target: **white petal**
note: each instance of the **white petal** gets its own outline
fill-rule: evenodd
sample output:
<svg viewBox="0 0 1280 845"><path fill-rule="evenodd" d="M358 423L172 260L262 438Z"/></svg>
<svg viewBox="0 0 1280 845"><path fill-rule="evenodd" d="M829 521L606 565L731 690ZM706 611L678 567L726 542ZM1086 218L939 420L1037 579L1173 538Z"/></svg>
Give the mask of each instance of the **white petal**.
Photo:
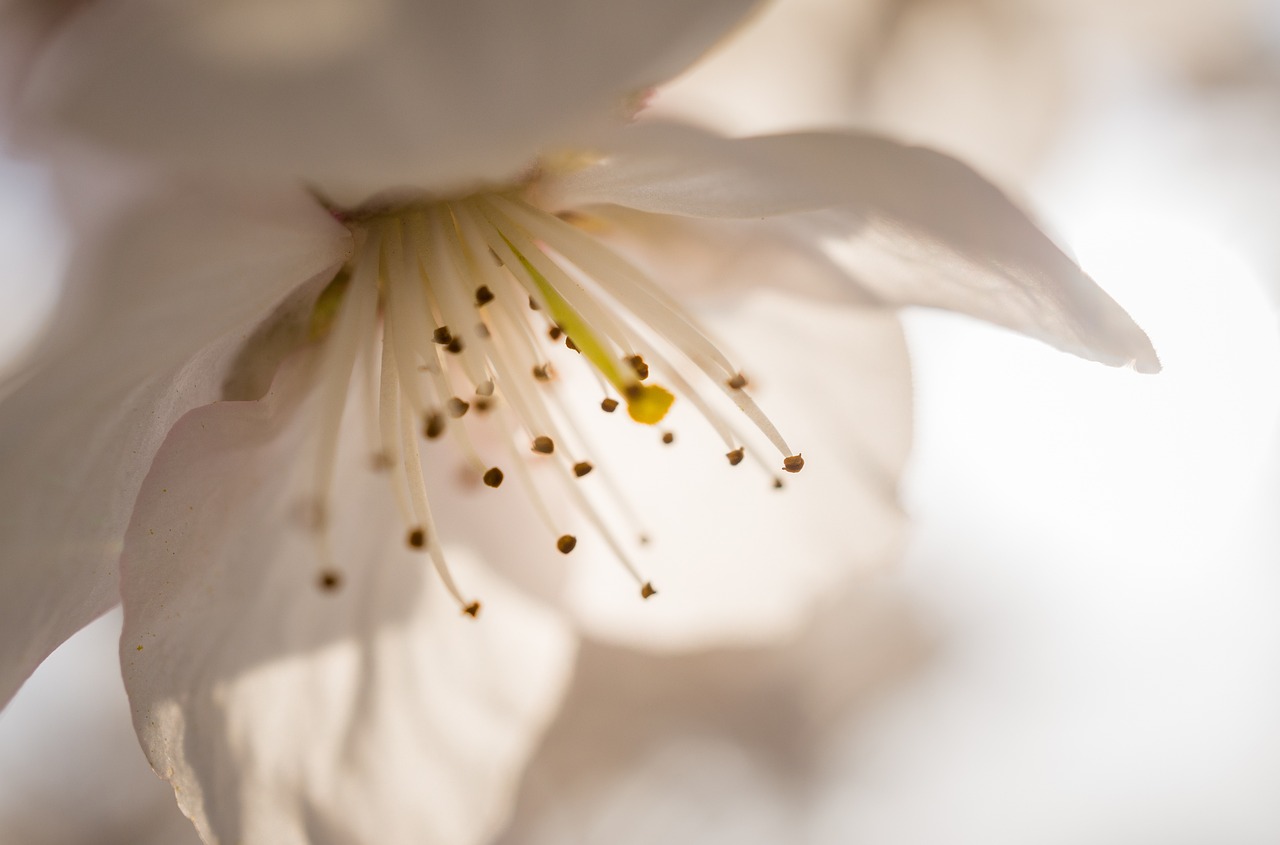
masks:
<svg viewBox="0 0 1280 845"><path fill-rule="evenodd" d="M1124 311L999 190L962 163L939 153L859 133L811 133L731 140L672 125L634 126L616 139L618 152L598 166L563 178L550 192L559 204L611 203L654 213L733 219L785 216L780 225L808 236L852 274L851 285L889 305L926 305L968 313L1023 332L1081 356L1113 365L1129 364L1146 373L1160 367L1149 340Z"/></svg>
<svg viewBox="0 0 1280 845"><path fill-rule="evenodd" d="M290 290L333 269L347 251L346 233L304 196L254 200L193 190L146 199L118 211L114 221L73 256L66 298L43 344L0 396L0 544L5 550L0 572L0 702L6 701L31 670L66 637L118 601L116 565L124 528L147 466L173 420L189 409L218 397L229 361L253 329Z"/></svg>
<svg viewBox="0 0 1280 845"><path fill-rule="evenodd" d="M567 681L575 643L562 621L465 559L450 559L462 587L485 601L479 620L462 616L421 553L410 552L386 476L371 469L361 431L349 431L340 457L329 534L343 581L339 590L321 590L316 577L324 567L311 532L298 519L298 506L306 501L307 455L300 453L314 404L301 404L306 372L289 364L263 401L215 404L192 412L177 423L148 474L126 541L123 585L126 619L120 652L139 737L155 769L173 783L179 803L210 845L259 842L280 845L472 843L491 835L504 818L520 772ZM361 414L350 413L347 422L358 430Z"/></svg>
<svg viewBox="0 0 1280 845"><path fill-rule="evenodd" d="M659 593L645 602L605 555L592 556L586 539L575 553L570 598L582 626L591 636L640 648L687 650L716 646L777 642L802 627L824 595L868 571L892 565L901 550L905 522L897 501L897 485L911 437L910 371L900 325L893 314L880 310L825 307L772 294L748 297L709 321L711 329L731 344L750 377L752 394L807 463L795 477L781 472L782 455L748 443L774 472L764 472L750 460L733 468L725 458L725 448L681 399L661 426L675 431L675 443L659 446L657 432L635 426L600 425L599 436L608 442L601 459L622 466L624 479L653 540L638 562ZM773 478L786 475L784 489L772 489Z"/></svg>
<svg viewBox="0 0 1280 845"><path fill-rule="evenodd" d="M344 195L413 185L429 187L512 177L544 147L569 142L601 118L622 115L625 99L683 69L755 5L756 0L620 0L604 3L586 0L528 3L491 0L433 4L410 0L291 0L175 4L162 0L119 0L88 5L69 21L42 58L24 96L25 124L84 137L103 145L181 163L238 170L281 178L302 178Z"/></svg>
<svg viewBox="0 0 1280 845"><path fill-rule="evenodd" d="M12 103L19 95L31 63L39 54L45 41L82 0L5 0L0 6L0 121L8 118Z"/></svg>
<svg viewBox="0 0 1280 845"><path fill-rule="evenodd" d="M924 644L911 610L886 581L873 579L827 597L796 638L764 648L721 649L684 655L651 655L585 642L563 710L529 768L514 818L500 845L647 845L651 843L737 845L817 842L810 834L812 795L822 787L823 763L839 720L857 711L920 660Z"/></svg>

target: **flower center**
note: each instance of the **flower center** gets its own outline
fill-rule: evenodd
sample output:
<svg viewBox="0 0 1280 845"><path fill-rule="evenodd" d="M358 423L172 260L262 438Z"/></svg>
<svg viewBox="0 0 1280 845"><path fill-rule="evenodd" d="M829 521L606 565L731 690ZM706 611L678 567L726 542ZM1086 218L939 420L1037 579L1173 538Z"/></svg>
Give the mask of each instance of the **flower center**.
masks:
<svg viewBox="0 0 1280 845"><path fill-rule="evenodd" d="M577 536L563 528L533 476L536 465L546 465L577 513L589 521L648 598L657 592L635 565L626 546L578 481L592 472L608 476L607 460L597 468L594 451L574 412L550 383L557 377L548 356L560 342L578 353L601 390L600 409L611 414L624 405L632 421L653 426L663 422L677 395L688 400L725 443L728 463L736 466L755 454L733 416L717 409L708 386L723 392L757 432L783 456L783 470L797 473L804 464L746 392L747 380L689 315L640 270L589 233L514 196L490 193L344 218L357 244L352 259L316 301L312 329L328 338L322 357L313 525L325 564L319 583L329 590L342 581L328 551L326 520L342 416L357 362L366 360L375 390L369 400L375 469L388 473L404 522L407 545L425 552L464 613L475 616L480 603L465 596L451 576L432 515L422 461L422 442L450 437L475 475L490 488L500 487L510 470L536 508L561 554L578 547ZM501 460L483 456L468 428L482 414L496 421ZM619 498L622 487L606 477L606 488ZM757 458L779 488L782 480ZM672 444L675 434L664 430L660 440Z"/></svg>

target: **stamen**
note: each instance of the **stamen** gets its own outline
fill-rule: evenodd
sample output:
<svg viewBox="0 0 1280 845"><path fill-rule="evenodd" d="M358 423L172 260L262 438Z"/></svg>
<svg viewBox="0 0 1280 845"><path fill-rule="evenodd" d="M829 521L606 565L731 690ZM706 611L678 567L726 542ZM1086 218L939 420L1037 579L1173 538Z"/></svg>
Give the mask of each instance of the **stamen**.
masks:
<svg viewBox="0 0 1280 845"><path fill-rule="evenodd" d="M446 423L444 415L438 412L430 412L426 418L424 428L424 435L427 439L434 440L444 433L446 427Z"/></svg>
<svg viewBox="0 0 1280 845"><path fill-rule="evenodd" d="M405 457L404 463L412 508L418 524L410 529L409 544L415 548L425 547L442 583L464 611L476 602L464 599L453 579L444 557L438 538L438 534L431 515L421 461L414 432L413 419L407 408L402 408L402 446Z"/></svg>
<svg viewBox="0 0 1280 845"><path fill-rule="evenodd" d="M387 457L392 475L392 484L402 521L408 523L412 520L406 495L403 464L400 453L398 429L400 398L398 379L391 343L386 334L391 331L389 324L384 324L379 372L378 429L381 442L381 453Z"/></svg>
<svg viewBox="0 0 1280 845"><path fill-rule="evenodd" d="M327 514L336 461L338 438L348 393L348 387L362 338L370 336L373 330L377 303L378 243L374 232L360 243L363 248L345 295L346 301L337 317L321 362L322 382L320 389L319 426L316 434L317 452L312 499L314 513ZM319 519L315 531L322 540L319 551L323 559L331 557L323 532L328 520ZM371 246L368 242L369 238L375 241Z"/></svg>
<svg viewBox="0 0 1280 845"><path fill-rule="evenodd" d="M430 508L418 437L437 441L447 432L484 486L499 488L507 473L478 454L468 431L481 411L496 410L490 419L508 456L502 466L513 471L563 555L576 549L578 535L559 528L531 469L550 467L566 498L596 531L638 585L644 600L656 594L587 493L611 497L610 521L630 522L642 546L649 540L628 501L629 484L612 477L606 455L592 448L550 360L547 339L577 352L604 394L599 407L609 414L625 403L630 419L655 427L665 419L677 396L685 397L726 444L726 458L733 467L750 457L764 468L765 462L721 409L734 405L783 456L782 470L794 474L804 466L746 392L747 380L682 308L647 277L593 236L512 196L482 195L345 218L357 243L354 258L317 301L312 325L326 344L322 354L315 429L314 481L307 507L320 561L317 583L324 592L338 589L345 578L333 563L328 539L332 518L329 506L339 434L353 372L364 373L371 466L391 480L409 548L424 552L464 615L476 617L481 604L465 598L452 579ZM673 445L675 432L663 429L660 442ZM768 472L776 488L782 479Z"/></svg>
<svg viewBox="0 0 1280 845"><path fill-rule="evenodd" d="M745 380L690 316L664 292L650 281L644 273L579 229L554 216L541 213L524 203L505 197L494 196L488 201L508 213L535 236L554 246L555 250L596 282L606 287L608 294L640 320L661 333L709 378L725 377L729 380ZM784 456L790 456L791 451L773 425L741 388L730 387L727 382L720 382L738 407Z"/></svg>
<svg viewBox="0 0 1280 845"><path fill-rule="evenodd" d="M571 342L627 400L629 413L638 423L655 424L663 418L675 399L671 393L658 386L640 385L634 375L628 376L619 366L606 338L611 338L631 349L625 330L592 300L561 271L515 226L500 231L487 215L491 214L500 220L504 218L491 204L472 216L483 220L498 240L488 242L491 247L506 259L509 254L508 269L521 268L524 276L538 293L557 323L566 333L566 344ZM566 298L566 290L576 295L574 304ZM593 330L593 324L602 326L602 334ZM554 286L547 276L557 281Z"/></svg>

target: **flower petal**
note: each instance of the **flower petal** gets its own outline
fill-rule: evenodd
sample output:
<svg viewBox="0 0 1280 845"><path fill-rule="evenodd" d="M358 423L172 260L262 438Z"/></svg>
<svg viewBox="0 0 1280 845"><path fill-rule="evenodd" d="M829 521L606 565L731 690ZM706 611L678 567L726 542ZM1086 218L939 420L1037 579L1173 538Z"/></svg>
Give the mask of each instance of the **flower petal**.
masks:
<svg viewBox="0 0 1280 845"><path fill-rule="evenodd" d="M229 361L249 333L291 289L331 270L348 249L345 232L303 195L249 201L224 192L197 191L148 196L115 211L114 222L72 257L67 297L39 349L0 392L0 541L5 551L0 571L0 702L6 701L31 670L62 640L118 601L116 563L125 526L147 466L172 422L185 411L218 397Z"/></svg>
<svg viewBox="0 0 1280 845"><path fill-rule="evenodd" d="M921 661L927 644L912 610L886 579L872 578L828 596L794 638L762 648L727 648L681 655L649 655L592 642L583 643L575 677L560 714L530 766L511 825L499 842L504 845L683 843L769 843L829 841L810 836L812 794L822 787L823 763L843 723Z"/></svg>
<svg viewBox="0 0 1280 845"><path fill-rule="evenodd" d="M36 68L26 92L23 119L38 131L56 129L117 149L181 163L243 171L275 178L301 178L347 197L403 186L436 187L507 178L531 165L534 154L549 146L566 143L604 116L622 116L624 99L682 70L756 4L756 0L638 0L513 3L508 0L476 0L464 3L424 3L414 0L286 0L270 3L174 4L160 0L90 3L65 25Z"/></svg>
<svg viewBox="0 0 1280 845"><path fill-rule="evenodd" d="M1132 320L1001 191L963 164L942 154L868 134L820 132L730 140L680 126L653 124L632 127L615 138L616 153L597 166L562 178L550 191L555 202L569 206L606 202L653 213L736 219L783 216L780 227L806 235L857 281L848 287L890 305L924 305L964 312L1025 333L1083 357L1153 373L1160 365L1148 339Z"/></svg>
<svg viewBox="0 0 1280 845"><path fill-rule="evenodd" d="M358 413L350 413L339 458L328 535L341 584L322 590L315 532L297 519L311 479L304 446L318 398L297 358L283 369L271 393L262 401L220 403L192 411L173 428L146 479L126 540L123 586L126 619L121 644L123 668L141 742L155 770L172 782L180 804L208 843L268 842L281 844L479 842L500 826L528 754L555 709L572 661L574 640L558 617L455 554L450 561L465 589L478 591L485 604L479 620L463 616L421 554L408 550L388 479L369 465Z"/></svg>
<svg viewBox="0 0 1280 845"><path fill-rule="evenodd" d="M0 120L7 118L14 99L18 97L30 64L39 53L45 40L83 0L6 0L0 7Z"/></svg>
<svg viewBox="0 0 1280 845"><path fill-rule="evenodd" d="M653 541L638 563L659 594L643 602L606 555L591 557L590 541L581 541L569 593L578 620L590 637L646 649L681 650L775 642L801 628L823 596L867 572L893 564L901 550L905 522L897 501L897 486L911 437L910 366L897 316L882 310L822 307L773 293L744 298L709 321L710 330L744 351L753 396L806 461L803 473L786 477L784 489L773 489L774 478L782 478L780 454L748 442L752 459L730 467L723 445L679 399L662 428L675 431L674 444L664 448L653 430L602 424L594 435L604 443L610 466L619 466ZM765 471L753 461L762 457Z"/></svg>

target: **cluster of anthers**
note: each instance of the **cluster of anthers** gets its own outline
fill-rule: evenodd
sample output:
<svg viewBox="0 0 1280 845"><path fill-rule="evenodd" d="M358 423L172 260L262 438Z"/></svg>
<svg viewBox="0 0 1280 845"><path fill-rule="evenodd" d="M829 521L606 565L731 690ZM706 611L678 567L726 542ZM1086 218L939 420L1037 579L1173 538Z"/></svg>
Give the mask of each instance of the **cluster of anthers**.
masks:
<svg viewBox="0 0 1280 845"><path fill-rule="evenodd" d="M511 194L485 193L460 199L335 215L352 231L354 256L317 300L312 323L327 339L321 362L313 527L323 562L319 583L324 591L340 588L341 576L328 550L327 515L342 417L357 361L368 360L370 427L376 434L374 467L390 475L411 548L424 551L465 614L476 616L480 603L464 597L450 573L433 520L421 457L422 443L450 435L468 465L487 487L498 488L512 470L550 531L559 552L569 554L578 543L574 534L563 531L532 477L532 464L548 464L575 508L590 522L649 599L656 592L577 481L592 472L606 476L604 488L621 501L620 487L589 459L590 443L558 392L547 388L555 374L547 355L560 342L587 361L603 396L599 408L611 414L624 405L630 418L647 426L661 423L675 399L673 392L649 380L651 366L697 409L726 445L729 465L755 460L781 488L781 478L745 444L741 431L692 382L714 383L783 457L782 470L797 473L804 465L744 389L748 381L684 310L637 268L567 217L545 213ZM495 416L505 457L502 466L482 458L466 423L482 413ZM675 434L664 430L660 440L672 444Z"/></svg>

